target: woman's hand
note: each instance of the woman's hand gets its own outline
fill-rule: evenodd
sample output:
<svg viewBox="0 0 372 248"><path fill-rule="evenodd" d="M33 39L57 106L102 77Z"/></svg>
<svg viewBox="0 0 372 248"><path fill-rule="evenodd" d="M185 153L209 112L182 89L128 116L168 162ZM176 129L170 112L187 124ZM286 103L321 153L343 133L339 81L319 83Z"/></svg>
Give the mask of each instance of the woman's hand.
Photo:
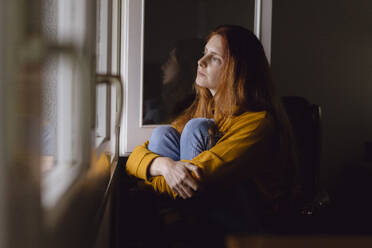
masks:
<svg viewBox="0 0 372 248"><path fill-rule="evenodd" d="M198 183L196 179L192 176L191 172L195 172L194 173L197 179L200 179L200 173L198 167L189 163L179 161L175 161L170 158L166 157L157 157L152 163L149 170L149 174L152 176L163 176L165 180L171 189L178 195L185 199L192 197L193 193L198 190Z"/></svg>

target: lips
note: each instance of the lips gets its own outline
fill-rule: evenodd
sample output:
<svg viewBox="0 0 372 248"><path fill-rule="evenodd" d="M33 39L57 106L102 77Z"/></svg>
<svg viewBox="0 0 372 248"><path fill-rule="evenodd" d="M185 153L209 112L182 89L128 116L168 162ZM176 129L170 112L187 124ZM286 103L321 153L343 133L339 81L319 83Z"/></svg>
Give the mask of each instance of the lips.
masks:
<svg viewBox="0 0 372 248"><path fill-rule="evenodd" d="M206 76L205 73L202 72L198 70L197 74L199 75L197 76L201 76L205 77Z"/></svg>

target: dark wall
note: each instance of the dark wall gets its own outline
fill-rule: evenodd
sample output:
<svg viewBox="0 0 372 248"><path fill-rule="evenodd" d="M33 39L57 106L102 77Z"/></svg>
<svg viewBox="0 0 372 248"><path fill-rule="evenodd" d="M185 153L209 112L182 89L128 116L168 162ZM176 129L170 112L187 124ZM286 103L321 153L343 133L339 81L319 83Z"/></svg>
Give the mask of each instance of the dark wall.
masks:
<svg viewBox="0 0 372 248"><path fill-rule="evenodd" d="M368 0L349 1L345 0L335 1L331 0L295 1L273 1L272 38L272 73L280 94L285 95L297 95L306 97L310 102L321 105L323 110L323 154L321 166L322 173L321 177L323 182L330 184L337 180L336 176L343 167L363 163L364 142L372 140L372 1Z"/></svg>

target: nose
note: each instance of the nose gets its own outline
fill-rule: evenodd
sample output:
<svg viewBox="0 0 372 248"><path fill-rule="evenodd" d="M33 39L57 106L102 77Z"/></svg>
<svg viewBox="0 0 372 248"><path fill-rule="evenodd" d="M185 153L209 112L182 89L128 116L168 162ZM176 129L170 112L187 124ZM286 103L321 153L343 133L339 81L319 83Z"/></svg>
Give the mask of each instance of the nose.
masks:
<svg viewBox="0 0 372 248"><path fill-rule="evenodd" d="M198 65L201 67L206 67L206 59L204 55L203 57L198 60Z"/></svg>

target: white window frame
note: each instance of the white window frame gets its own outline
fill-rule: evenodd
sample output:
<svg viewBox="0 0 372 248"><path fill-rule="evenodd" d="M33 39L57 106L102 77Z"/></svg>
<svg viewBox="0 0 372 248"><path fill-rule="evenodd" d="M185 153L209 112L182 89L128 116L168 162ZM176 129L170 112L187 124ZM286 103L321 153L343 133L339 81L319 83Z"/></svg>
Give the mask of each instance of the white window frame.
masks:
<svg viewBox="0 0 372 248"><path fill-rule="evenodd" d="M122 4L121 9L122 13L121 28L121 59L120 74L126 83L123 91L124 97L123 107L122 130L120 134L120 156L128 156L136 146L141 144L145 141L149 139L152 131L157 125L142 125L143 79L143 55L144 33L144 4L145 0L122 0ZM268 58L270 61L271 45L271 27L272 5L272 0L255 0L255 12L254 31L257 36L261 40Z"/></svg>
<svg viewBox="0 0 372 248"><path fill-rule="evenodd" d="M110 31L112 24L110 21L110 4L111 0L97 0L97 51L96 72L100 74L108 74L110 69L109 66L109 60L111 56ZM109 100L111 93L111 88L106 84L97 82L95 100L96 105L95 112L95 127L96 131L95 136L95 147L99 150L98 155L102 152L106 151L107 142L110 138L110 119L109 112L110 104Z"/></svg>
<svg viewBox="0 0 372 248"><path fill-rule="evenodd" d="M122 117L116 114L121 111L121 103L118 107L118 102L122 102L121 77L119 77L120 65L120 41L121 21L120 17L121 13L121 0L97 0L97 12L99 16L97 24L99 28L97 31L98 38L97 61L97 65L96 106L96 125L96 133L95 144L97 156L100 156L104 152L110 156L112 163L118 154L117 136L118 126L117 120Z"/></svg>

